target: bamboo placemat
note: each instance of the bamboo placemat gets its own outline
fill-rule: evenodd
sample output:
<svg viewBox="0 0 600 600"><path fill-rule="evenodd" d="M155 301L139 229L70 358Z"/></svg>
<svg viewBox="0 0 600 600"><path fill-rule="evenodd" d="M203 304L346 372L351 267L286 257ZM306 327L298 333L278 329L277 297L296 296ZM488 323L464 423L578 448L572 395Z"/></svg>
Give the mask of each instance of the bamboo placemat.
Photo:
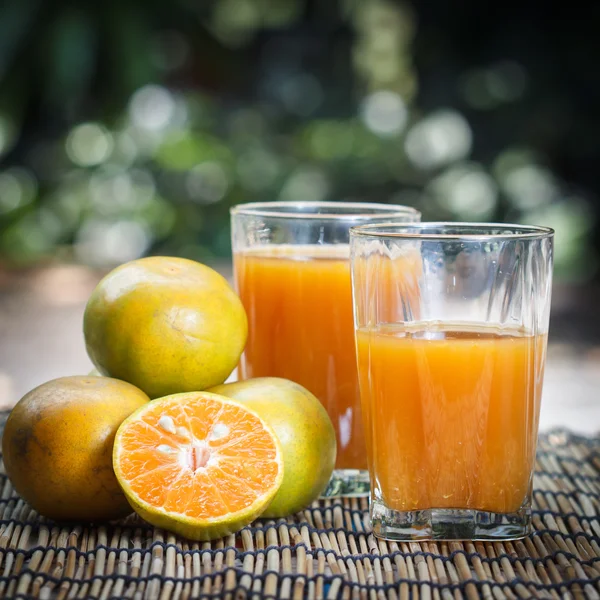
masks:
<svg viewBox="0 0 600 600"><path fill-rule="evenodd" d="M600 438L583 438L564 432L554 432L540 438L535 485L534 534L522 541L501 543L394 543L377 540L370 534L367 500L346 498L319 502L287 520L257 522L236 534L212 543L193 543L148 525L134 516L118 523L102 526L56 524L41 518L18 497L0 466L0 598L132 598L147 599L228 598L327 598L394 599L555 598L600 598Z"/></svg>

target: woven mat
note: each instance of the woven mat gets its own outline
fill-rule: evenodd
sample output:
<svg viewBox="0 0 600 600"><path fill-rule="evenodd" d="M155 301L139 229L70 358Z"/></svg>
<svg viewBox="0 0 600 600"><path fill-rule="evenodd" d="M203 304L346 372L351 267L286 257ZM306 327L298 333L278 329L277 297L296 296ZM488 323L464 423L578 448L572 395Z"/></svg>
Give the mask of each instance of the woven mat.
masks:
<svg viewBox="0 0 600 600"><path fill-rule="evenodd" d="M535 485L534 534L522 541L501 543L394 543L377 540L370 533L366 500L346 498L319 502L287 520L258 521L238 534L212 543L193 543L145 524L135 516L119 523L103 526L61 526L41 518L17 496L0 466L0 598L130 598L167 600L173 598L351 598L370 599L443 598L600 598L600 438L588 439L558 431L540 438Z"/></svg>

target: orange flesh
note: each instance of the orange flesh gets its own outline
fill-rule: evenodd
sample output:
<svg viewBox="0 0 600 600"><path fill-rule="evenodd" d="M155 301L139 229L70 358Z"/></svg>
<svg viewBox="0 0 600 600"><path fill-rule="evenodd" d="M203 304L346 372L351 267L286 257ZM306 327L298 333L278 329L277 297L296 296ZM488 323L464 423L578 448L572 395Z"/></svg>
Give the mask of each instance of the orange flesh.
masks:
<svg viewBox="0 0 600 600"><path fill-rule="evenodd" d="M116 467L135 495L142 501L152 506L195 519L207 519L243 510L249 507L275 485L281 467L280 458L273 435L258 417L244 408L228 402L198 394L153 403L133 420L126 424L120 434L120 449Z"/></svg>
<svg viewBox="0 0 600 600"><path fill-rule="evenodd" d="M546 335L532 336L520 332L488 328L465 329L464 324L437 326L418 324L409 330L394 326L382 326L373 330L360 330L357 334L357 342L363 404L369 436L372 440L370 458L378 492L389 507L401 511L435 508L464 508L506 513L518 510L529 491L535 451L546 342Z"/></svg>

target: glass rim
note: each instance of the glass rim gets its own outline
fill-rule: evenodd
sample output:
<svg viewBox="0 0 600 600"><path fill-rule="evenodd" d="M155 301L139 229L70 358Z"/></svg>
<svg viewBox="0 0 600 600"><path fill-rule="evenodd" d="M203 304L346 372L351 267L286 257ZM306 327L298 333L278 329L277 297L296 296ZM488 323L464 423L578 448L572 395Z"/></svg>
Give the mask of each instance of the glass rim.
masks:
<svg viewBox="0 0 600 600"><path fill-rule="evenodd" d="M358 238L395 238L417 240L437 240L448 241L453 240L482 241L532 239L543 239L553 237L555 233L554 229L542 226L516 224L494 223L459 222L438 222L404 223L385 222L387 223L368 224L355 226L350 228L350 236ZM429 233L415 230L425 230L429 228L464 230L448 233ZM496 230L495 233L485 233L485 230Z"/></svg>
<svg viewBox="0 0 600 600"><path fill-rule="evenodd" d="M231 217L235 215L291 219L319 219L324 220L371 219L375 216L382 215L391 218L395 216L413 216L417 218L421 218L421 212L414 208L408 206L393 204L339 201L274 201L270 202L253 202L234 205L230 209ZM316 213L302 212L302 208L312 207L356 209L357 212L340 213L332 212ZM286 207L293 207L299 210L288 212L278 210ZM377 209L368 213L368 209ZM360 212L361 208L366 212Z"/></svg>

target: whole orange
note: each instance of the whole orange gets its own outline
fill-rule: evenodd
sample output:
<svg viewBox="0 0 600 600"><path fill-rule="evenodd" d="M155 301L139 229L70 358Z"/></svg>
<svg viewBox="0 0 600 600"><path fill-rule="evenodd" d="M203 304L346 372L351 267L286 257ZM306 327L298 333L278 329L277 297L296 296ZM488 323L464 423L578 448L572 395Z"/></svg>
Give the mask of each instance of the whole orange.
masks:
<svg viewBox="0 0 600 600"><path fill-rule="evenodd" d="M270 504L264 512L263 517L273 518L286 517L301 510L317 499L326 487L334 468L336 457L336 436L332 423L324 407L314 395L300 385L285 379L270 377L263 377L217 386L207 391L234 399L254 411L272 428L279 439L282 448L284 467L283 481L279 490Z"/></svg>
<svg viewBox="0 0 600 600"><path fill-rule="evenodd" d="M246 342L247 332L247 319L242 303L225 279L213 269L191 260L168 257L149 257L127 263L110 272L98 285L89 299L84 316L84 333L88 354L100 373L132 383L153 398L188 391L199 391L224 382L237 364Z"/></svg>
<svg viewBox="0 0 600 600"><path fill-rule="evenodd" d="M55 379L36 388L24 396L13 409L6 422L2 443L5 470L17 492L39 513L54 520L100 521L121 518L132 512L113 471L112 460L114 438L119 425L131 414L150 400L145 393L126 382L104 377L74 376Z"/></svg>

